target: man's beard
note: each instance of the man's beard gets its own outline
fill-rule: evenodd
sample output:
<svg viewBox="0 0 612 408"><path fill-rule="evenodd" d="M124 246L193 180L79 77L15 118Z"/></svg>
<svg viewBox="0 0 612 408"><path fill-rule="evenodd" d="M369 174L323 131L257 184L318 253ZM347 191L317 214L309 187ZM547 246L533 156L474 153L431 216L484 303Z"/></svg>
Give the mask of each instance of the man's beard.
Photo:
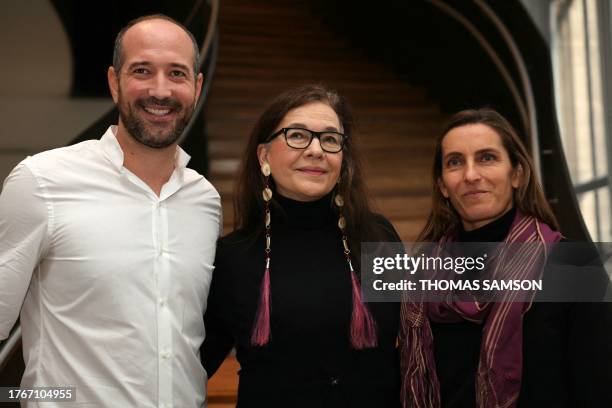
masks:
<svg viewBox="0 0 612 408"><path fill-rule="evenodd" d="M165 148L176 142L183 132L187 125L193 113L191 109L185 109L179 101L173 98L158 99L153 97L135 100L135 104L123 103L120 95L118 103L118 107L121 121L130 135L137 141L142 144L149 147L159 149ZM154 106L157 108L165 107L177 112L177 115L173 127L166 129L163 128L150 130L155 127L154 123L148 123L134 112L134 105L143 110L147 106Z"/></svg>

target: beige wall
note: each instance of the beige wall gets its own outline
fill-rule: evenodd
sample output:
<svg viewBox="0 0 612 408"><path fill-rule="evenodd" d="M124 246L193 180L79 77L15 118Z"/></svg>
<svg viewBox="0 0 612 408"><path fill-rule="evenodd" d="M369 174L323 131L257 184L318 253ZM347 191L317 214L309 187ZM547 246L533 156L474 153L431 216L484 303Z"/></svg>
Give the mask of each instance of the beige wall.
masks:
<svg viewBox="0 0 612 408"><path fill-rule="evenodd" d="M15 165L28 155L66 144L108 110L112 105L110 98L82 99L69 98L72 74L72 65L69 41L58 16L49 0L3 0L3 10L0 16L0 53L2 62L0 71L0 184Z"/></svg>

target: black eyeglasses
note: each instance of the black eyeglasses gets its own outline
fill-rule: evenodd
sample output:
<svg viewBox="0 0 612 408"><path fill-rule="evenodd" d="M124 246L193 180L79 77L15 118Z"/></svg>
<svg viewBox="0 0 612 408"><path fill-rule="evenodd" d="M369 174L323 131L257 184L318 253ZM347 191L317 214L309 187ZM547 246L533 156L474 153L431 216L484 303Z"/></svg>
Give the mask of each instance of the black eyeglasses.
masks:
<svg viewBox="0 0 612 408"><path fill-rule="evenodd" d="M337 153L341 151L346 137L345 135L340 133L331 131L317 132L301 128L283 128L270 136L267 140L267 143L282 133L288 146L297 149L305 149L309 147L314 137L318 138L322 150L329 153Z"/></svg>

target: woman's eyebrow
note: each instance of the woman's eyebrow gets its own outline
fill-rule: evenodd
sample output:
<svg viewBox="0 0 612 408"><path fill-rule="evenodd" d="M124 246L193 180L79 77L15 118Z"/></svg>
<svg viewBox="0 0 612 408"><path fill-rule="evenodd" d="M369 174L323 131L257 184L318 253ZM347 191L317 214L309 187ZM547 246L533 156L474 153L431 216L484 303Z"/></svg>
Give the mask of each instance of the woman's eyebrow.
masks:
<svg viewBox="0 0 612 408"><path fill-rule="evenodd" d="M500 153L500 151L498 148L492 147L486 147L488 148L479 149L476 153L476 154L489 153L493 152L494 153Z"/></svg>
<svg viewBox="0 0 612 408"><path fill-rule="evenodd" d="M443 157L446 158L453 156L463 156L463 154L459 152L455 151L451 151L451 152L445 154Z"/></svg>
<svg viewBox="0 0 612 408"><path fill-rule="evenodd" d="M290 123L292 124L286 126L286 128L301 128L311 130L305 124L299 123ZM334 126L327 126L327 127L322 130L324 131L328 131L339 132L339 130Z"/></svg>

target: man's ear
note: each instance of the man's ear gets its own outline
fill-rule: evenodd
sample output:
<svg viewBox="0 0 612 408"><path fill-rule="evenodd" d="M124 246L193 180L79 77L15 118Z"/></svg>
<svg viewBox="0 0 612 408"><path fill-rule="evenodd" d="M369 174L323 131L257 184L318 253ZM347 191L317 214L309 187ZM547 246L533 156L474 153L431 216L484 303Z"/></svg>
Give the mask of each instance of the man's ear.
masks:
<svg viewBox="0 0 612 408"><path fill-rule="evenodd" d="M441 193L445 198L448 198L449 196L448 190L445 185L441 178L438 178L438 182L437 183Z"/></svg>
<svg viewBox="0 0 612 408"><path fill-rule="evenodd" d="M520 187L524 178L524 173L522 165L519 162L512 171L511 178L511 183L512 187L516 189Z"/></svg>
<svg viewBox="0 0 612 408"><path fill-rule="evenodd" d="M203 75L202 73L198 73L196 77L195 86L195 97L194 108L198 101L201 93L203 81Z"/></svg>
<svg viewBox="0 0 612 408"><path fill-rule="evenodd" d="M110 66L107 71L107 75L108 83L112 98L115 104L119 103L118 102L119 89L118 76L114 69L114 67Z"/></svg>
<svg viewBox="0 0 612 408"><path fill-rule="evenodd" d="M259 144L257 148L257 155L260 166L268 162L267 157L268 152L268 148L267 144Z"/></svg>

